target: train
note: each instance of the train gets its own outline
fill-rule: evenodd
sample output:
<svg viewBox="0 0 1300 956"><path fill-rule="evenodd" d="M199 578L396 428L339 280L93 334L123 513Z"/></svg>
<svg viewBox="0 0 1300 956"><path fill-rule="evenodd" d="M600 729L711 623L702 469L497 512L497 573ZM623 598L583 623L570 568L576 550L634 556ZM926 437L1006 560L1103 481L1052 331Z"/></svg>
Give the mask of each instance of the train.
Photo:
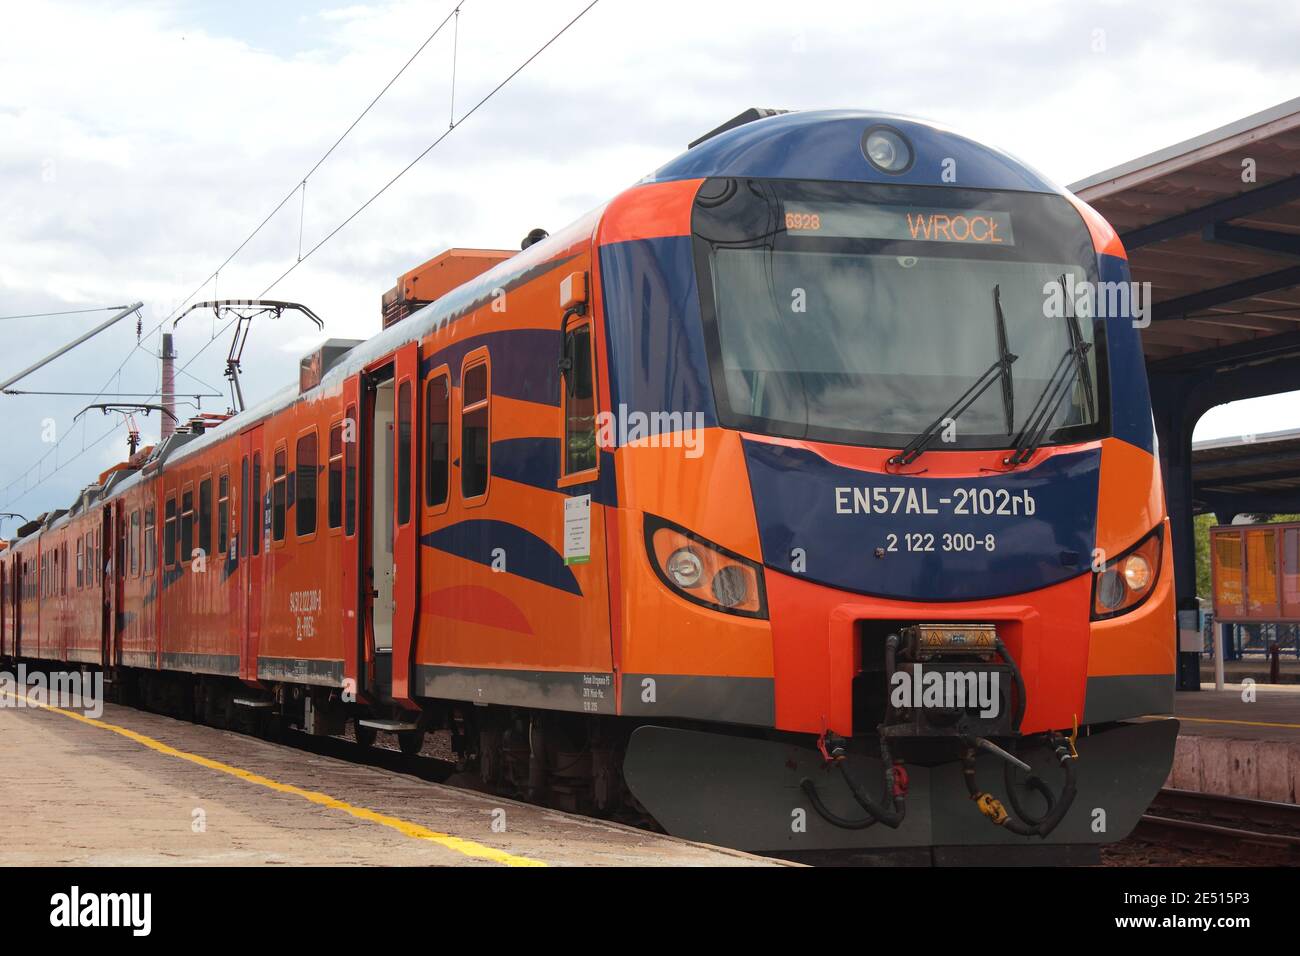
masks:
<svg viewBox="0 0 1300 956"><path fill-rule="evenodd" d="M926 120L862 110L749 110L563 230L531 232L520 250L451 250L405 274L383 300L383 329L366 341L331 339L301 361L297 382L227 419L198 418L103 474L70 504L25 525L0 555L0 656L8 663L102 673L114 699L220 725L353 735L361 746L390 731L413 754L431 731L448 732L457 761L491 786L584 813L638 812L671 834L751 851L907 853L938 863L1079 858L1127 835L1169 773L1174 747L1175 616L1170 534L1135 304L1118 295L1132 280L1118 233L1085 203L1006 153Z"/></svg>

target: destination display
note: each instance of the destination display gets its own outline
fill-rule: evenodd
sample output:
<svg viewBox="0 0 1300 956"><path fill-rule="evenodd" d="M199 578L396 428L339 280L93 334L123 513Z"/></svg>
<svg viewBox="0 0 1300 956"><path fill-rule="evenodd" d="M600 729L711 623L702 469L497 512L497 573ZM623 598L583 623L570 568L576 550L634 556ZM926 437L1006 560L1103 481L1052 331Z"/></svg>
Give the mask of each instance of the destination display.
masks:
<svg viewBox="0 0 1300 956"><path fill-rule="evenodd" d="M1015 244L1010 213L989 210L875 205L830 202L815 205L785 202L785 229L791 234L814 235L835 238L884 239L1011 246Z"/></svg>

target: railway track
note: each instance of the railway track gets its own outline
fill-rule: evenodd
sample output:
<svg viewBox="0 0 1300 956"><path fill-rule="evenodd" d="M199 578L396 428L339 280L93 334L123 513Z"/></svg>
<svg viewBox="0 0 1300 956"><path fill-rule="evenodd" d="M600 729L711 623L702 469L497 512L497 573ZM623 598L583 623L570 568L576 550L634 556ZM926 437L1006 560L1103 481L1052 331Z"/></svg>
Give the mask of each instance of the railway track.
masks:
<svg viewBox="0 0 1300 956"><path fill-rule="evenodd" d="M1158 793L1147 814L1142 817L1132 837L1141 841L1190 849L1199 849L1235 855L1240 863L1300 865L1300 805L1167 788Z"/></svg>

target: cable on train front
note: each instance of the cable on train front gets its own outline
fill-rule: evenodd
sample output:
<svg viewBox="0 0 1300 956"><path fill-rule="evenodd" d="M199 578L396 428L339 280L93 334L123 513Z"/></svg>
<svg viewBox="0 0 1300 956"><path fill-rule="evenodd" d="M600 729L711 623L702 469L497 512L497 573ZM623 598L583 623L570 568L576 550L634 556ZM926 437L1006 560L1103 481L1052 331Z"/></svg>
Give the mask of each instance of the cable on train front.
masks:
<svg viewBox="0 0 1300 956"><path fill-rule="evenodd" d="M611 410L644 427L617 431L608 443L619 470L618 713L636 719L623 766L629 789L670 833L756 850L930 847L956 860L967 850L1112 842L1127 835L1170 769L1177 721L1138 719L1173 712L1174 604L1169 536L1141 347L1141 318L1120 240L1095 212L1007 155L925 122L846 110L772 115L713 135L611 203L597 232Z"/></svg>

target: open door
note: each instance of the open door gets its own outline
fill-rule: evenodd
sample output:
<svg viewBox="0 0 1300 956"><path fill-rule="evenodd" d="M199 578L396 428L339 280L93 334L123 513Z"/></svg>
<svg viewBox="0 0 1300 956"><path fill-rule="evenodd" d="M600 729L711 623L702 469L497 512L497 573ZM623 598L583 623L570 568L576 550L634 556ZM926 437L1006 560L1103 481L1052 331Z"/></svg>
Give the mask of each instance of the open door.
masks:
<svg viewBox="0 0 1300 956"><path fill-rule="evenodd" d="M262 551L269 538L270 516L270 501L263 498L263 427L258 425L241 434L240 483L239 494L240 526L238 546L239 562L239 591L242 597L241 617L243 622L240 655L240 678L249 683L257 681L257 662L260 646L262 567Z"/></svg>

